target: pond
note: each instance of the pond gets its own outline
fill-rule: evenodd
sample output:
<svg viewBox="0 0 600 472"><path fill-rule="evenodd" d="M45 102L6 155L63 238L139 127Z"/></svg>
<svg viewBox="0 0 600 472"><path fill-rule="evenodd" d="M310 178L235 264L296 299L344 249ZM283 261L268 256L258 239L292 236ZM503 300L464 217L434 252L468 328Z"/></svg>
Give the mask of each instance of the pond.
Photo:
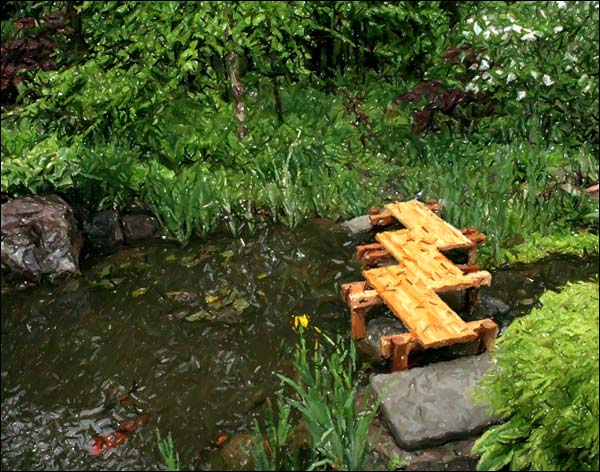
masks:
<svg viewBox="0 0 600 472"><path fill-rule="evenodd" d="M280 386L274 372L288 373L297 336L291 324L294 314L310 314L311 322L330 335L350 336L348 308L340 298L340 284L361 280L361 266L352 261L355 245L370 241L370 235L351 236L346 229L326 220L312 219L293 230L279 226L263 226L253 235L234 237L217 234L206 240L195 239L184 248L162 240L124 248L112 254L87 256L82 260L80 277L3 294L1 311L2 397L2 469L37 470L145 470L163 467L156 440L156 428L165 437L169 432L184 464L205 465L221 436L249 430L253 418L261 414L265 400ZM482 295L497 298L508 304L512 311L497 321L504 330L511 320L528 312L544 289L555 289L567 281L588 279L598 274L598 256L585 259L558 257L535 263L493 271L492 287L483 289ZM143 413L148 413L123 444L100 455L92 455L92 436L109 434L121 422L132 422Z"/></svg>

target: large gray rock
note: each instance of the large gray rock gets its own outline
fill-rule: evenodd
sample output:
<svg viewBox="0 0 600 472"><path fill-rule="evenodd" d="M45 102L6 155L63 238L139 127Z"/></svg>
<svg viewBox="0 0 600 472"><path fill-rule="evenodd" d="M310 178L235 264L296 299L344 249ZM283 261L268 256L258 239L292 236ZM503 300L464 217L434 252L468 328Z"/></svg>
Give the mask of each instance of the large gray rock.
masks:
<svg viewBox="0 0 600 472"><path fill-rule="evenodd" d="M113 210L103 210L94 214L92 218L84 222L84 229L88 237L93 248L98 249L112 248L116 246L124 243L124 237L118 213Z"/></svg>
<svg viewBox="0 0 600 472"><path fill-rule="evenodd" d="M371 228L370 220L368 215L362 215L346 221L341 224L348 229L354 234L362 233L364 232L368 232Z"/></svg>
<svg viewBox="0 0 600 472"><path fill-rule="evenodd" d="M122 216L123 231L126 242L129 243L135 241L145 240L149 239L160 238L163 233L158 220L153 216L141 213L131 213Z"/></svg>
<svg viewBox="0 0 600 472"><path fill-rule="evenodd" d="M384 315L375 317L368 321L366 325L366 332L368 341L379 351L380 346L380 338L383 336L406 333L409 331L400 320L394 316L388 316Z"/></svg>
<svg viewBox="0 0 600 472"><path fill-rule="evenodd" d="M72 210L64 200L55 194L47 196L32 196L12 200L1 205L1 265L3 278L29 281L39 283L43 277L47 276L51 279L70 274L76 274L79 270L78 261L83 242Z"/></svg>
<svg viewBox="0 0 600 472"><path fill-rule="evenodd" d="M475 319L492 318L500 317L506 315L510 310L510 306L498 299L482 294L478 303L475 307L473 314L471 318Z"/></svg>
<svg viewBox="0 0 600 472"><path fill-rule="evenodd" d="M375 375L371 379L371 386L381 400L381 410L400 448L409 450L438 445L451 440L460 439L478 433L498 420L488 414L485 407L475 403L470 393L486 371L493 366L488 353L477 356L471 356L447 362L442 362L406 371Z"/></svg>

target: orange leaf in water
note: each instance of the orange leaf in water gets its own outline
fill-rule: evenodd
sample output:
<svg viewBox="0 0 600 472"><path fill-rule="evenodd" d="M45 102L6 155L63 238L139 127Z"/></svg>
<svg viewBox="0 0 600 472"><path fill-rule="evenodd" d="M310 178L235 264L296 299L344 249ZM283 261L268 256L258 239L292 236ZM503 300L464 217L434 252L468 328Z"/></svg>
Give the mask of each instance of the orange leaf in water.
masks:
<svg viewBox="0 0 600 472"><path fill-rule="evenodd" d="M223 445L228 438L228 436L227 434L223 434L217 439L216 444L219 448L220 447Z"/></svg>

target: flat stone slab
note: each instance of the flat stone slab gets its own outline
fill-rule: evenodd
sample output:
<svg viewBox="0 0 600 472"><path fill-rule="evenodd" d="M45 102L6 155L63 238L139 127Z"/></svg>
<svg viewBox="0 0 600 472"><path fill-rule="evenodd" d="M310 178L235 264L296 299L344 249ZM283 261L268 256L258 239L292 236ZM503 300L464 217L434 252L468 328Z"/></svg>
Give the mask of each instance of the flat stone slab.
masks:
<svg viewBox="0 0 600 472"><path fill-rule="evenodd" d="M499 420L487 414L485 406L476 404L470 393L486 371L493 366L489 353L485 353L481 355L465 357L447 362L441 362L414 369L386 374L372 375L371 386L382 402L380 408L398 445L405 450L419 449L441 444L451 440L462 439L478 433Z"/></svg>
<svg viewBox="0 0 600 472"><path fill-rule="evenodd" d="M370 220L368 215L362 215L364 216L359 216L347 221L343 222L341 225L349 229L351 233L355 234L369 231L371 228Z"/></svg>

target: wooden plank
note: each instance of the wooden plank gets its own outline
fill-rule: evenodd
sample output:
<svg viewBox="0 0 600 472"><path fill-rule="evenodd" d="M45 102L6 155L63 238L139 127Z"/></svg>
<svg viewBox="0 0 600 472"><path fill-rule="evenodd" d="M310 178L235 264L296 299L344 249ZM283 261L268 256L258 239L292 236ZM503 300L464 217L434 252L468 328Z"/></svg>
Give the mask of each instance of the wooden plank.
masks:
<svg viewBox="0 0 600 472"><path fill-rule="evenodd" d="M438 251L434 245L426 243L420 240L416 240L407 235L406 229L395 232L385 232L377 234L376 238L392 255L397 261L405 267L408 274L421 279L435 281L452 276L459 276L463 273L449 260Z"/></svg>
<svg viewBox="0 0 600 472"><path fill-rule="evenodd" d="M467 227L460 229L460 232L474 244L481 244L485 241L487 237L484 233L480 233L476 227Z"/></svg>
<svg viewBox="0 0 600 472"><path fill-rule="evenodd" d="M366 281L361 281L359 282L354 282L350 283L342 284L341 288L341 292L342 298L348 304L350 293L356 293L363 292L366 287Z"/></svg>
<svg viewBox="0 0 600 472"><path fill-rule="evenodd" d="M468 342L477 338L477 334L467 327L466 323L443 302L436 293L421 280L412 280L406 276L398 266L389 266L375 269L365 270L363 274L367 280L376 290L392 311L405 325L424 348L439 347L460 342Z"/></svg>
<svg viewBox="0 0 600 472"><path fill-rule="evenodd" d="M349 294L348 303L351 309L360 308L366 308L372 306L378 305L383 303L383 301L378 294L376 290L365 290L365 291L353 293Z"/></svg>
<svg viewBox="0 0 600 472"><path fill-rule="evenodd" d="M372 266L378 263L386 261L392 259L392 256L387 249L386 249L379 243L374 243L370 244L357 246L356 251L356 258L362 263L368 266Z"/></svg>
<svg viewBox="0 0 600 472"><path fill-rule="evenodd" d="M392 338L392 346L393 346L391 358L392 358L392 371L400 371L408 369L409 363L409 355L412 350L419 347L419 343L412 334L406 333Z"/></svg>
<svg viewBox="0 0 600 472"><path fill-rule="evenodd" d="M351 332L352 336L355 340L359 340L363 339L367 337L366 333L365 310L364 308L360 309L351 309Z"/></svg>
<svg viewBox="0 0 600 472"><path fill-rule="evenodd" d="M392 255L403 269L406 276L412 279L421 279L430 287L439 292L475 287L491 284L491 275L485 271L481 271L464 274L462 270L445 257L434 245L418 240L409 240L404 230L394 232L385 232L377 234L376 238Z"/></svg>
<svg viewBox="0 0 600 472"><path fill-rule="evenodd" d="M364 254L368 252L374 251L378 251L384 249L384 247L379 243L372 243L364 245L360 245L356 247L356 255L359 259Z"/></svg>
<svg viewBox="0 0 600 472"><path fill-rule="evenodd" d="M413 200L406 202L402 202L385 205L385 208L399 221L417 237L425 241L436 245L439 249L444 251L453 249L470 247L474 244L457 229L447 223L428 209L428 208L417 200Z"/></svg>
<svg viewBox="0 0 600 472"><path fill-rule="evenodd" d="M380 352L384 358L389 359L393 356L394 347L394 343L396 340L396 344L400 344L404 342L411 342L414 344L413 349L414 350L422 348L417 339L410 333L401 333L403 334L385 335L380 337Z"/></svg>
<svg viewBox="0 0 600 472"><path fill-rule="evenodd" d="M371 226L386 226L392 224L394 221L394 216L389 212L384 212L377 214L373 215L369 215L369 218Z"/></svg>
<svg viewBox="0 0 600 472"><path fill-rule="evenodd" d="M477 288L483 285L487 286L491 286L491 274L486 271L477 271L468 273L455 277L450 278L437 284L430 286L437 292L445 292L455 290L460 290L474 287Z"/></svg>
<svg viewBox="0 0 600 472"><path fill-rule="evenodd" d="M467 323L467 325L477 333L480 341L480 351L492 351L499 331L499 327L492 319L488 318L488 319L473 321Z"/></svg>

